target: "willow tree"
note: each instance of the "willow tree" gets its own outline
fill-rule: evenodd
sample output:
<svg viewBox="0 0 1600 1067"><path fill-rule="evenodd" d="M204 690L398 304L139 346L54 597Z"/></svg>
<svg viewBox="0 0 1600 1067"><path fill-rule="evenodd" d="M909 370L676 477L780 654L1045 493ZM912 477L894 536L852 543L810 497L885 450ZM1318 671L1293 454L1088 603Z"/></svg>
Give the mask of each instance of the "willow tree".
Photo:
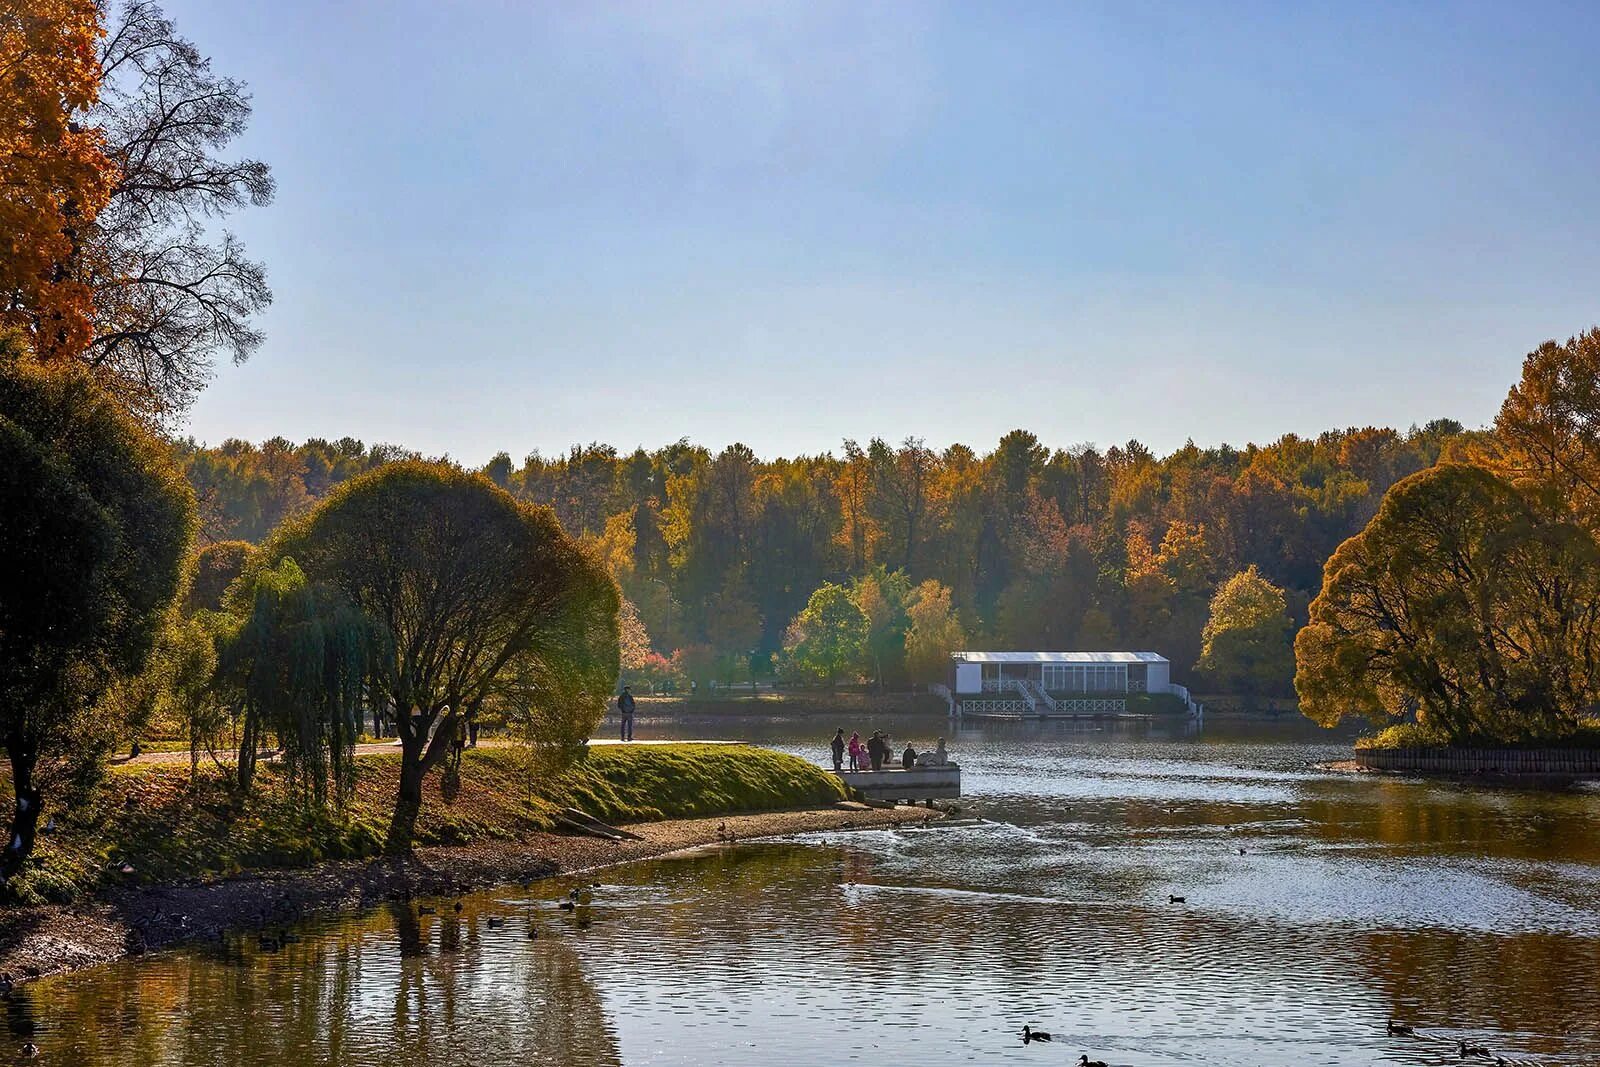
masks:
<svg viewBox="0 0 1600 1067"><path fill-rule="evenodd" d="M223 638L218 674L224 686L235 694L241 725L237 771L241 789L250 788L258 749L268 733L277 740L290 780L306 799L320 806L327 802L330 786L335 799L342 800L354 785L354 750L364 704L364 687L374 636L362 612L333 584L309 582L293 559L283 559L274 567L261 568L232 596L241 616L234 630Z"/></svg>
<svg viewBox="0 0 1600 1067"><path fill-rule="evenodd" d="M1600 549L1585 531L1572 522L1552 521L1519 490L1481 468L1447 463L1409 477L1391 488L1366 530L1344 543L1327 562L1322 592L1310 605L1310 623L1296 636L1296 687L1304 714L1327 726L1352 713L1379 720L1410 714L1452 743L1546 739L1570 732L1600 696Z"/></svg>
<svg viewBox="0 0 1600 1067"><path fill-rule="evenodd" d="M463 720L507 701L535 709L536 717L574 738L586 737L601 717L618 675L618 590L609 575L564 532L551 509L523 504L485 478L447 465L414 461L392 464L343 483L316 508L286 524L263 548L265 560L296 559L310 581L334 585L360 609L379 636L367 674L370 698L392 707L401 745L401 775L387 844L391 852L410 849L427 775L444 761Z"/></svg>
<svg viewBox="0 0 1600 1067"><path fill-rule="evenodd" d="M15 807L8 841L0 857L0 881L14 875L31 852L46 793L93 779L109 743L111 723L96 707L111 686L143 671L180 589L184 563L196 526L194 498L163 445L122 412L85 374L65 367L49 371L29 365L0 337L0 691L0 744L9 760Z"/></svg>

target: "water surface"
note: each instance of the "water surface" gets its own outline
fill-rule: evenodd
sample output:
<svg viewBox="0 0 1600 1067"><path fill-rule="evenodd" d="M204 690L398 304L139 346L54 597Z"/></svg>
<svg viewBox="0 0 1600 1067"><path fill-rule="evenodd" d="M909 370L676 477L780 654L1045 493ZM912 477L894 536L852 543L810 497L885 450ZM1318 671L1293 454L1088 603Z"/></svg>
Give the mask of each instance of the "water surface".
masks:
<svg viewBox="0 0 1600 1067"><path fill-rule="evenodd" d="M1507 789L1331 774L1316 766L1349 750L1309 727L1238 730L1214 723L1199 737L1031 726L961 732L950 739L978 825L837 833L727 847L605 871L586 927L550 904L567 882L485 892L430 917L400 907L306 925L297 944L263 953L252 936L24 986L6 1005L12 1040L35 1039L53 1061L97 1065L518 1064L1065 1064L1084 1052L1113 1064L1439 1064L1453 1061L1457 1037L1513 1058L1560 1065L1600 1062L1600 792ZM718 720L716 729L818 757L834 724ZM921 743L944 729L941 720L870 723ZM708 725L641 724L639 735L708 735ZM1016 1033L1024 1022L1053 1031L1053 1044L1022 1047ZM1382 1024L1392 1016L1418 1026L1420 1038L1388 1038Z"/></svg>

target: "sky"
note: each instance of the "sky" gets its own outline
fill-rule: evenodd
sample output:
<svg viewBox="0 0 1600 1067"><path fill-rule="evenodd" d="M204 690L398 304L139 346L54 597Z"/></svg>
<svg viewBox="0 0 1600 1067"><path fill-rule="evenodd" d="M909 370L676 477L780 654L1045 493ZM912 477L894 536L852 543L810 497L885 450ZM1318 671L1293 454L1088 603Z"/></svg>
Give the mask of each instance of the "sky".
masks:
<svg viewBox="0 0 1600 1067"><path fill-rule="evenodd" d="M595 441L652 448L686 437L715 449L739 440L765 457L837 450L843 438L964 442L983 450L1019 426L1053 446L1138 440L1163 453L1184 443L1257 442L1344 426L1490 422L1529 349L1600 324L1600 83L1591 64L1600 6L1519 4L759 3L239 0L166 0L166 10L220 71L249 83L256 114L238 149L273 165L278 199L227 222L268 269L276 301L260 321L268 340L246 365L221 364L184 431L204 440L357 436L472 462Z"/></svg>

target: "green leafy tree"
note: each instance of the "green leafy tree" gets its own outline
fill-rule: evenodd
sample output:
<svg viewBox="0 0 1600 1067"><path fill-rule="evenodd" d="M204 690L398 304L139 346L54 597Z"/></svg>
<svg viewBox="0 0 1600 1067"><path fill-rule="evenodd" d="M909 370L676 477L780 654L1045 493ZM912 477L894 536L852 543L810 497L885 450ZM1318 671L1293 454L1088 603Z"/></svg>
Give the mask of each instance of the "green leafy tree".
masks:
<svg viewBox="0 0 1600 1067"><path fill-rule="evenodd" d="M1248 706L1254 706L1258 698L1286 688L1292 675L1293 663L1290 640L1291 626L1283 591L1263 577L1253 565L1224 582L1211 601L1210 615L1202 634L1202 651L1197 668L1210 674L1223 689L1243 696Z"/></svg>
<svg viewBox="0 0 1600 1067"><path fill-rule="evenodd" d="M846 587L827 582L812 594L805 608L791 624L785 650L790 663L802 675L825 682L831 688L839 677L860 670L866 657L870 623Z"/></svg>
<svg viewBox="0 0 1600 1067"><path fill-rule="evenodd" d="M231 720L230 710L216 682L217 656L213 621L221 617L210 611L188 616L173 612L142 672L112 685L99 712L116 722L132 743L129 751L137 753L139 739L152 727L164 733L182 736L190 740L191 774L197 773L201 749L215 753L218 741Z"/></svg>
<svg viewBox="0 0 1600 1067"><path fill-rule="evenodd" d="M731 684L737 675L750 671L753 653L762 633L762 620L747 587L742 581L733 580L711 597L707 607L705 625L709 644L714 654L716 670L724 684Z"/></svg>
<svg viewBox="0 0 1600 1067"><path fill-rule="evenodd" d="M181 588L184 563L196 528L195 500L163 446L129 417L82 372L33 368L0 348L0 569L0 741L9 760L15 805L9 837L0 859L0 881L13 877L32 851L39 816L51 790L86 784L99 772L115 726L96 707L113 684L142 672Z"/></svg>
<svg viewBox="0 0 1600 1067"><path fill-rule="evenodd" d="M965 643L965 635L953 607L950 589L935 580L929 579L919 584L912 592L908 609L909 627L905 635L905 657L907 670L912 681L928 684L945 681L950 672L950 654L962 648Z"/></svg>
<svg viewBox="0 0 1600 1067"><path fill-rule="evenodd" d="M318 508L286 525L262 550L267 561L293 557L310 581L334 585L359 608L376 631L376 651L368 672L369 697L392 708L401 744L401 774L387 848L403 852L411 847L425 776L444 761L462 721L496 705L514 704L533 721L558 721L564 729L587 736L602 715L619 673L618 591L612 578L567 535L550 509L520 503L486 479L446 465L412 461L391 464L342 484Z"/></svg>
<svg viewBox="0 0 1600 1067"><path fill-rule="evenodd" d="M197 774L202 750L217 763L217 751L232 720L232 709L225 701L216 683L218 660L216 644L219 615L209 612L203 612L195 616L175 621L161 649L163 706L169 720L178 724L190 747L191 776Z"/></svg>
<svg viewBox="0 0 1600 1067"><path fill-rule="evenodd" d="M240 788L249 789L261 743L268 734L276 739L291 781L310 805L323 806L331 798L342 803L354 785L354 746L360 728L365 682L376 640L372 626L350 599L331 582L310 583L292 558L284 558L275 566L253 570L247 585L230 594L241 616L236 629L225 636L219 658L219 678L240 710L241 727L237 771Z"/></svg>
<svg viewBox="0 0 1600 1067"><path fill-rule="evenodd" d="M1600 548L1577 523L1550 520L1527 496L1485 469L1446 463L1404 479L1390 490L1372 522L1328 559L1322 592L1310 606L1310 623L1296 636L1296 686L1304 714L1327 726L1358 713L1380 722L1407 714L1450 743L1547 739L1571 732L1600 695Z"/></svg>
<svg viewBox="0 0 1600 1067"><path fill-rule="evenodd" d="M870 573L857 580L852 591L857 604L868 621L867 653L876 686L882 691L887 681L903 682L905 673L905 637L910 624L906 608L912 592L910 581L904 571L889 571L881 564Z"/></svg>
<svg viewBox="0 0 1600 1067"><path fill-rule="evenodd" d="M229 585L244 571L254 547L248 542L240 540L227 540L204 546L195 555L183 608L188 615L201 610L219 611L222 607L223 596Z"/></svg>

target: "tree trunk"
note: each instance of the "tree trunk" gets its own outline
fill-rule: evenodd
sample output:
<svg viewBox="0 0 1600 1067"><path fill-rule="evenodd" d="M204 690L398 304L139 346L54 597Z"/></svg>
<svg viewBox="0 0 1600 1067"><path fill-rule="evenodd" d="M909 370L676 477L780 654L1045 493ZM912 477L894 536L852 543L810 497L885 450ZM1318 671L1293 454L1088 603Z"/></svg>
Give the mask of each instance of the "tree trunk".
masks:
<svg viewBox="0 0 1600 1067"><path fill-rule="evenodd" d="M395 806L385 844L385 851L391 855L405 855L411 851L415 828L422 802L422 787L425 773L422 764L422 748L426 738L410 736L411 732L402 727L402 762Z"/></svg>
<svg viewBox="0 0 1600 1067"><path fill-rule="evenodd" d="M257 717L253 709L245 709L238 751L238 758L236 771L238 788L241 794L249 793L256 763L259 729Z"/></svg>
<svg viewBox="0 0 1600 1067"><path fill-rule="evenodd" d="M26 745L8 746L15 796L14 813L6 846L0 856L0 883L6 882L16 875L31 852L34 845L42 800L41 792L32 786L36 759L34 752Z"/></svg>
<svg viewBox="0 0 1600 1067"><path fill-rule="evenodd" d="M415 715L396 707L395 722L402 746L402 761L395 806L384 849L390 855L406 855L412 850L415 828L422 802L422 788L427 774L445 755L460 725L461 715L447 707L442 713Z"/></svg>

